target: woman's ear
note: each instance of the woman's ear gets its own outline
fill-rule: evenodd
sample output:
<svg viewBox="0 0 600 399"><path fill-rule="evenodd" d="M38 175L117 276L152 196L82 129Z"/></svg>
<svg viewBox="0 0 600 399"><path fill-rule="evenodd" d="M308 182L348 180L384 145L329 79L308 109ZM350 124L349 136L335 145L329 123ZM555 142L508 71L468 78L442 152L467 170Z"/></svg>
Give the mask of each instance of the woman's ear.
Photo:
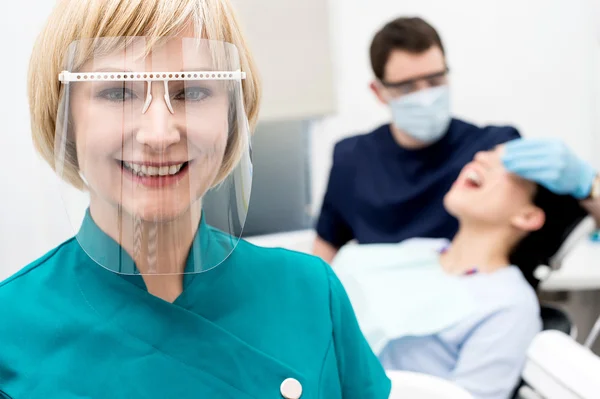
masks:
<svg viewBox="0 0 600 399"><path fill-rule="evenodd" d="M525 232L530 232L538 230L544 225L545 221L545 215L544 211L540 208L532 205L527 207L521 212L515 216L511 220L511 224L516 228Z"/></svg>

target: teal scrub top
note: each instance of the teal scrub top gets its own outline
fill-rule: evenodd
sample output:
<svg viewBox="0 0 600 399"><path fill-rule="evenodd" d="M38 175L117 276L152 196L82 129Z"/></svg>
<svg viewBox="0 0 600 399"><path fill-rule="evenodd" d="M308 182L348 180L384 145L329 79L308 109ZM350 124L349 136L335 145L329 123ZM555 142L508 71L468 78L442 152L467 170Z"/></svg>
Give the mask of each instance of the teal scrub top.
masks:
<svg viewBox="0 0 600 399"><path fill-rule="evenodd" d="M102 268L83 251L77 239L72 238L0 284L0 394L10 398L147 398L274 399L283 397L280 388L283 381L292 377L302 385L302 399L351 399L388 398L391 384L378 360L363 337L345 290L329 266L315 257L286 250L261 248L242 240L230 256L219 266L199 274L184 275L184 292L171 304L148 293L141 275L120 275ZM88 212L77 238L94 244L95 256L106 254L108 260L121 262L126 269L133 262L125 255L109 258L121 248L97 227ZM218 256L218 243L232 238L202 222L188 258L188 264Z"/></svg>

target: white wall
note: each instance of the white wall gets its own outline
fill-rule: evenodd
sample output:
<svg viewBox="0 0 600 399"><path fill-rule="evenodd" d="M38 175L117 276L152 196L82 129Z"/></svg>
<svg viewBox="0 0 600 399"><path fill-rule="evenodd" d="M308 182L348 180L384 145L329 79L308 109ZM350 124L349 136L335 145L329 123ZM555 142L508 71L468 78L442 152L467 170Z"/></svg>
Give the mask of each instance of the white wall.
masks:
<svg viewBox="0 0 600 399"><path fill-rule="evenodd" d="M328 176L333 144L343 136L367 130L387 119L387 110L376 103L368 89L371 73L369 67L368 48L371 37L383 22L402 14L418 14L428 19L437 27L444 38L453 75L454 109L457 115L478 123L512 123L529 136L562 136L583 156L590 158L599 147L591 138L594 121L594 94L600 91L600 78L594 83L591 75L600 69L592 63L600 58L600 49L589 29L589 3L585 0L367 0L330 0L332 47L339 114L317 123L313 136L313 189L315 196L314 208L318 209ZM34 153L31 145L25 85L28 60L33 41L54 2L45 0L11 2L9 13L5 7L0 26L0 47L4 55L0 64L0 76L4 77L0 99L0 114L4 123L3 140L4 167L0 172L3 196L0 205L0 278L6 277L73 234L66 217L53 175Z"/></svg>
<svg viewBox="0 0 600 399"><path fill-rule="evenodd" d="M335 109L334 91L332 83L331 50L329 40L323 40L328 34L329 17L327 0L230 0L235 7L257 64L263 85L263 92L260 116L262 122L292 119L305 119L333 113ZM310 20L310 29L305 28Z"/></svg>
<svg viewBox="0 0 600 399"><path fill-rule="evenodd" d="M0 75L2 79L2 92L0 96L0 113L3 123L2 136L3 162L4 166L0 171L0 179L2 183L0 209L0 279L9 275L27 263L35 259L72 234L60 200L53 175L50 170L33 151L30 137L29 118L26 87L26 81L29 57L34 41L53 5L53 1L32 1L10 2L10 13L6 4L2 5L3 11L0 15L0 47L2 54L0 65Z"/></svg>
<svg viewBox="0 0 600 399"><path fill-rule="evenodd" d="M372 36L385 22L402 15L420 16L431 22L439 31L444 41L452 74L453 108L456 115L479 124L497 123L517 126L525 136L544 136L563 137L581 156L590 159L600 147L592 138L592 131L598 132L595 94L600 88L594 81L600 70L597 63L598 43L594 36L590 14L593 0L451 0L331 0L330 7L338 100L338 114L317 123L313 135L313 190L315 197L313 210L318 212L329 173L333 144L342 137L367 131L389 118L387 109L376 102L368 87L372 75L369 64L368 50ZM600 156L596 155L595 163L600 167Z"/></svg>

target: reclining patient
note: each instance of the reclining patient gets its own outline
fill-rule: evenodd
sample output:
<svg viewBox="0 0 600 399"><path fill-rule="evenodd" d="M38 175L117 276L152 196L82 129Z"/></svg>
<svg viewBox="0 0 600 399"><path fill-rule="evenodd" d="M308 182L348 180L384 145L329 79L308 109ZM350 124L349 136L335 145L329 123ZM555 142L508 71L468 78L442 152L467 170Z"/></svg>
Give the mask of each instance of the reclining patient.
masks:
<svg viewBox="0 0 600 399"><path fill-rule="evenodd" d="M476 398L502 399L510 397L519 381L528 346L541 328L540 309L534 288L527 279L538 265L547 263L559 248L571 228L585 217L585 212L573 197L556 195L537 185L507 172L500 161L502 147L491 151L478 153L473 161L465 167L444 199L444 206L460 223L459 231L451 243L443 239L419 238L396 244L351 245L344 247L334 261L333 266L343 283L356 310L361 328L386 369L414 371L449 379L466 389Z"/></svg>

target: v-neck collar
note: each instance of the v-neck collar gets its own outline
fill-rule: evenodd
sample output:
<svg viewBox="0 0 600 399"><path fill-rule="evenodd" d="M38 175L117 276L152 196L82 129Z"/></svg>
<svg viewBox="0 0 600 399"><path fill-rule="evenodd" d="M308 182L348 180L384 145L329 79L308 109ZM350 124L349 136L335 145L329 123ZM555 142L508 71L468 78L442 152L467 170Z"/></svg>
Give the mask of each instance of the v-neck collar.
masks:
<svg viewBox="0 0 600 399"><path fill-rule="evenodd" d="M256 399L267 397L279 397L279 386L286 378L294 378L307 388L305 392L311 396L307 376L268 354L250 345L209 318L194 311L194 304L199 301L211 301L213 283L219 278L231 278L236 257L227 257L227 250L231 237L214 229L202 220L186 263L186 269L201 262L213 266L215 261L224 260L219 266L198 274L188 274L184 280L184 290L174 303L169 303L147 293L141 274L121 275L97 265L98 261L114 261L125 270L135 270L134 262L118 244L100 230L88 213L77 238L85 245L75 272L76 283L91 311L98 316L99 327L115 334L123 334L118 342L127 342L132 339L145 345L144 360L137 365L142 369L156 364L181 371L180 379L196 386L204 384L213 385L216 380L236 390L241 399ZM134 351L129 356L139 356Z"/></svg>
<svg viewBox="0 0 600 399"><path fill-rule="evenodd" d="M156 371L156 365L179 371L177 379L194 387L215 386L215 381L219 381L224 393L227 389L244 399L261 399L267 397L280 397L280 383L289 378L295 378L305 389L307 395L312 395L310 377L246 342L214 321L183 306L166 302L142 291L105 269L84 265L77 277L77 283L90 308L99 318L97 328L117 335L117 340L129 348L128 342L133 342L133 352L123 352L125 367L133 362L131 357L140 356L140 361L136 363L136 369L130 371L135 375ZM211 290L196 289L196 283L191 291L197 301L211 301L211 296L201 297ZM227 268L227 264L199 275L204 286L204 277L213 278ZM142 388L147 396L152 398L152 382ZM121 377L131 377L125 368Z"/></svg>
<svg viewBox="0 0 600 399"><path fill-rule="evenodd" d="M76 237L79 244L87 255L98 264L116 274L127 281L145 290L146 286L142 277L133 260L126 250L99 228L93 219L88 208L79 231ZM217 237L213 228L206 223L203 215L200 221L199 227L190 248L186 261L183 285L184 292L191 283L198 272L205 272L222 263L236 245L237 238L222 233Z"/></svg>

